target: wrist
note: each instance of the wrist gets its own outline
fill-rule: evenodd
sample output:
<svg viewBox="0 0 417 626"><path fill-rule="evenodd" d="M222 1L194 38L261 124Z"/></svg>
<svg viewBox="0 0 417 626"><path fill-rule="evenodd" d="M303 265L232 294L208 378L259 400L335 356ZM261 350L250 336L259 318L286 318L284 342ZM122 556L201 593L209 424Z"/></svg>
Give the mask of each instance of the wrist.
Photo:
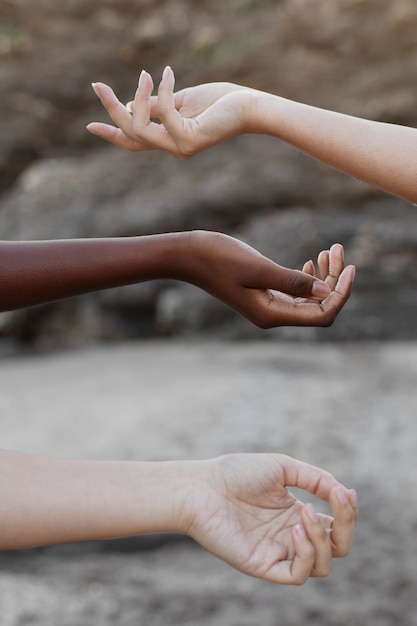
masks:
<svg viewBox="0 0 417 626"><path fill-rule="evenodd" d="M292 125L297 123L298 118L300 114L299 107L299 103L289 100L277 95L264 92L257 90L251 90L248 99L246 110L247 128L249 133L270 135L279 139L288 140L291 144L291 136L287 137L288 130L287 126L289 125L291 130Z"/></svg>
<svg viewBox="0 0 417 626"><path fill-rule="evenodd" d="M193 243L195 238L194 231L182 231L184 232L165 233L156 237L162 237L163 243L163 249L159 251L160 263L163 268L161 278L166 278L190 282L194 272L195 254L196 250Z"/></svg>
<svg viewBox="0 0 417 626"><path fill-rule="evenodd" d="M232 238L224 234L216 231L195 230L188 232L188 251L185 262L186 268L183 272L186 276L185 280L218 297L218 291L221 285L221 279L216 283L215 295L213 292L213 277L218 276L222 276L225 266L224 264L230 261L230 252L228 244Z"/></svg>
<svg viewBox="0 0 417 626"><path fill-rule="evenodd" d="M252 90L248 96L246 110L246 123L249 133L258 134L268 134L268 119L270 116L267 109L269 100L272 95L256 90Z"/></svg>
<svg viewBox="0 0 417 626"><path fill-rule="evenodd" d="M199 508L198 502L205 490L204 486L207 481L206 470L207 461L169 461L165 462L150 463L150 469L155 486L154 501L159 503L159 508L155 516L156 521L151 524L154 530L150 532L175 532L188 535L193 527ZM155 530L158 524L159 528Z"/></svg>
<svg viewBox="0 0 417 626"><path fill-rule="evenodd" d="M199 541L209 518L218 501L218 458L177 463L179 472L176 482L176 496L174 517L176 524L176 531L189 536Z"/></svg>

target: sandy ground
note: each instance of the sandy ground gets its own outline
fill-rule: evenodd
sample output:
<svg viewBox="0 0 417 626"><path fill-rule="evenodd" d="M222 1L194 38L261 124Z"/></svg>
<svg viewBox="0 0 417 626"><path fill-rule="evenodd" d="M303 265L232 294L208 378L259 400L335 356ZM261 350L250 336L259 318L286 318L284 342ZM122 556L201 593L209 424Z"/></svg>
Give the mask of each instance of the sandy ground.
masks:
<svg viewBox="0 0 417 626"><path fill-rule="evenodd" d="M280 451L324 467L358 491L361 515L351 555L337 562L330 578L311 580L302 588L280 587L244 576L186 539L175 536L156 536L119 541L80 544L16 553L3 553L0 562L0 626L161 626L185 624L192 626L373 626L417 626L417 428L417 343L308 345L266 342L235 344L211 342L146 342L40 356L3 356L0 366L0 410L2 429L2 447L61 456L124 459L200 458L236 451Z"/></svg>

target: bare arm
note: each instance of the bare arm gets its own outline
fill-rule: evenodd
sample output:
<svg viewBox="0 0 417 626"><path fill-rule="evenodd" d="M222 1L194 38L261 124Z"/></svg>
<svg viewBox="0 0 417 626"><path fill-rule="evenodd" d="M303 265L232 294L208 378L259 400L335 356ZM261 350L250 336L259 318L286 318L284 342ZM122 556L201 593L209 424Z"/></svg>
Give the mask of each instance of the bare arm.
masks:
<svg viewBox="0 0 417 626"><path fill-rule="evenodd" d="M156 532L178 532L190 535L210 552L247 574L277 583L302 584L311 576L326 576L331 572L332 558L348 554L358 513L355 492L347 489L325 471L279 454L233 455L202 461L153 462L93 461L75 461L41 457L2 450L0 454L0 530L0 549L15 549L75 541L98 540ZM331 503L331 515L317 514L311 504L304 505L287 490L286 485L300 487Z"/></svg>
<svg viewBox="0 0 417 626"><path fill-rule="evenodd" d="M392 194L417 203L417 129L404 126L363 119L319 108L273 96L252 92L248 115L248 128L253 128L255 132L269 134L285 141L309 155L334 168Z"/></svg>
<svg viewBox="0 0 417 626"><path fill-rule="evenodd" d="M0 491L2 503L0 514L0 549L16 549L68 542L112 538L159 531L180 531L180 522L175 497L180 501L186 480L182 464L115 462L64 460L2 450L0 454Z"/></svg>
<svg viewBox="0 0 417 626"><path fill-rule="evenodd" d="M354 276L354 266L344 267L343 248L339 244L319 254L318 265L319 274L316 278L313 262L307 262L303 271L284 268L240 241L222 234L205 231L185 232L127 238L88 239L23 242L0 242L0 310L8 310L40 304L97 290L161 278L183 280L200 287L261 327L266 328L283 325L326 326L331 324L349 297Z"/></svg>
<svg viewBox="0 0 417 626"><path fill-rule="evenodd" d="M174 75L171 69L166 68L156 96L152 96L153 83L149 74L142 72L135 98L126 107L119 102L110 87L101 83L95 85L95 91L117 126L93 122L88 127L90 131L113 143L129 150L161 149L181 158L188 158L200 151L238 134L251 133L267 134L278 138L334 168L393 194L417 203L417 129L354 117L288 100L278 96L228 83L205 84L174 92ZM153 121L158 117L161 124Z"/></svg>
<svg viewBox="0 0 417 626"><path fill-rule="evenodd" d="M164 235L124 238L56 240L44 241L0 242L0 310L15 309L49 302L90 292L158 278L184 278L187 262L190 263L187 238L183 232Z"/></svg>

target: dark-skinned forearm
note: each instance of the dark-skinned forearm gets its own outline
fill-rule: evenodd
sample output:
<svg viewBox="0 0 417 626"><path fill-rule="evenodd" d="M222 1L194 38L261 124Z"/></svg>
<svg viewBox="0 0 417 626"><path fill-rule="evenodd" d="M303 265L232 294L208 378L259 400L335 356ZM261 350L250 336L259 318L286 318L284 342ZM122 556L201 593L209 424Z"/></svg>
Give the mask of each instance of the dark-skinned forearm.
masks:
<svg viewBox="0 0 417 626"><path fill-rule="evenodd" d="M13 242L0 241L0 311L7 311L42 304L95 291L161 278L186 279L187 267L192 261L189 257L188 248L189 232L122 238Z"/></svg>

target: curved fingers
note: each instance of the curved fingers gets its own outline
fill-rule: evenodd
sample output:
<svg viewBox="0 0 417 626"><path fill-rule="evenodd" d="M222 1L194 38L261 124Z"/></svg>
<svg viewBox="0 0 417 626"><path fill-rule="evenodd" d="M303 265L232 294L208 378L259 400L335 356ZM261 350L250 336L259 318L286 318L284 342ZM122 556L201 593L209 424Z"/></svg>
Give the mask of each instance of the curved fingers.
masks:
<svg viewBox="0 0 417 626"><path fill-rule="evenodd" d="M141 74L133 103L128 107L120 102L110 87L103 83L93 83L93 89L116 126L116 128L110 125L93 122L87 126L89 131L118 146L133 151L144 151L154 149L161 149L177 156L177 147L162 125L151 121L151 117L154 113L156 99L152 96L153 84L152 77L144 70Z"/></svg>
<svg viewBox="0 0 417 626"><path fill-rule="evenodd" d="M273 289L259 290L248 288L245 295L245 310L253 310L253 315L246 315L258 326L266 329L285 325L298 326L309 326L326 327L332 324L347 301L350 295L355 273L355 266L348 266L343 271L334 290L322 302L311 299L298 299ZM252 293L253 299L248 298L248 291Z"/></svg>
<svg viewBox="0 0 417 626"><path fill-rule="evenodd" d="M349 298L351 293L353 282L355 277L356 269L352 264L343 269L338 277L337 281L329 296L321 304L323 312L323 319L324 325L330 325L334 320Z"/></svg>
<svg viewBox="0 0 417 626"><path fill-rule="evenodd" d="M118 99L113 91L108 85L101 82L93 84L93 88L97 96L98 96L109 115L118 128L128 137L135 139L132 130L132 117L126 108Z"/></svg>
<svg viewBox="0 0 417 626"><path fill-rule="evenodd" d="M344 268L344 247L340 244L337 243L332 245L329 251L324 253L322 261L323 267L323 271L327 271L323 278L329 286L332 291L335 289L339 278Z"/></svg>
<svg viewBox="0 0 417 626"><path fill-rule="evenodd" d="M335 287L328 296L322 302L316 302L309 300L299 300L287 301L287 307L282 307L282 297L280 306L283 318L288 324L302 326L309 326L326 327L332 325L338 315L346 303L350 296L353 282L355 275L355 266L347 266L341 273L338 279Z"/></svg>
<svg viewBox="0 0 417 626"><path fill-rule="evenodd" d="M295 548L294 558L291 560L278 561L271 567L263 578L274 583L292 585L302 585L307 581L311 574L312 569L314 565L315 553L314 548L309 540L301 522L292 528L292 537Z"/></svg>
<svg viewBox="0 0 417 626"><path fill-rule="evenodd" d="M152 78L147 72L143 70L140 75L138 87L133 104L130 108L132 112L131 119L133 136L139 140L144 141L151 147L155 149L161 149L177 156L177 147L164 125L151 120L151 116L159 115L159 97L153 97L152 93L154 85Z"/></svg>
<svg viewBox="0 0 417 626"><path fill-rule="evenodd" d="M112 144L130 151L149 150L148 146L144 144L140 146L138 142L128 137L118 128L108 124L97 122L92 122L87 125L87 130L93 134Z"/></svg>
<svg viewBox="0 0 417 626"><path fill-rule="evenodd" d="M306 530L307 535L314 548L315 554L314 563L310 575L316 577L324 577L329 575L333 566L333 560L332 546L329 533L321 516L318 515L312 504L308 503L303 508L301 512L301 518Z"/></svg>
<svg viewBox="0 0 417 626"><path fill-rule="evenodd" d="M317 260L317 261L319 276L322 280L324 280L328 277L329 271L329 255L330 251L328 250L322 250L319 254Z"/></svg>
<svg viewBox="0 0 417 626"><path fill-rule="evenodd" d="M312 276L315 276L315 271L314 264L312 260L309 260L303 265L302 272L308 274Z"/></svg>
<svg viewBox="0 0 417 626"><path fill-rule="evenodd" d="M145 140L145 133L151 123L151 109L150 100L153 89L153 81L150 75L142 69L139 80L132 107L125 107L131 114L130 118L131 122L131 132L134 139ZM153 145L151 141L149 145Z"/></svg>
<svg viewBox="0 0 417 626"><path fill-rule="evenodd" d="M331 538L333 556L340 557L346 556L349 553L352 541L354 529L357 521L359 512L357 502L357 497L354 490L348 490L338 487L331 490L330 497L330 502L334 519L331 530L330 538Z"/></svg>
<svg viewBox="0 0 417 626"><path fill-rule="evenodd" d="M317 514L312 505L308 503L303 508L301 512L301 520L305 529L306 535L314 551L314 557L309 576L320 577L326 576L332 571L332 558L345 556L349 553L358 516L357 496L354 490L348 490L342 485L329 473L319 468L288 457L283 457L282 465L284 472L285 485L301 488L330 503L333 516Z"/></svg>
<svg viewBox="0 0 417 626"><path fill-rule="evenodd" d="M258 262L251 265L252 270L241 285L247 288L244 298L244 310L253 311L253 315L247 317L263 329L286 325L327 327L332 324L350 296L355 273L355 266L344 267L344 252L342 244L334 244L330 249L322 251L318 257L318 267L319 279L315 274L314 264L311 260L304 264L303 271L292 270L278 265L269 259L264 258L263 263Z"/></svg>
<svg viewBox="0 0 417 626"><path fill-rule="evenodd" d="M184 132L183 119L176 107L174 91L175 83L175 77L172 70L169 66L165 68L158 90L158 98L157 105L159 118L164 127L176 145L179 151L182 152L181 147Z"/></svg>

